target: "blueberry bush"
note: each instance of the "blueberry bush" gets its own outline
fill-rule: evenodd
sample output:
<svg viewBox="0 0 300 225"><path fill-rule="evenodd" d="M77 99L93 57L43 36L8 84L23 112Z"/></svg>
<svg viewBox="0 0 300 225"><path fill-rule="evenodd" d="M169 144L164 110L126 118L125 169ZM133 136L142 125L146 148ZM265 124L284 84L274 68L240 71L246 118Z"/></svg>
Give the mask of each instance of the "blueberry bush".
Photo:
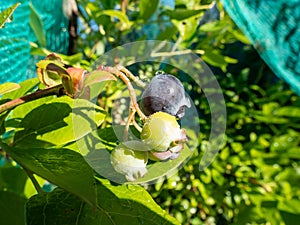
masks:
<svg viewBox="0 0 300 225"><path fill-rule="evenodd" d="M132 1L101 1L78 0L79 18L77 54L69 56L52 52L36 43L31 44L31 54L45 57L37 63L36 78L17 83L5 83L0 85L0 212L0 224L11 225L70 224L200 224L262 224L295 225L300 217L300 98L273 74L247 39L228 16L219 2L210 0L192 1L183 0L169 1L148 0ZM209 65L220 85L222 94L209 88L210 80L200 79L200 83L208 87L206 94L190 76L175 66L184 63L189 53L195 54ZM114 54L113 50L129 42L143 41L152 39L174 43L172 51L160 51L161 62L149 61L127 63L144 54L145 46L141 45L134 51ZM199 163L211 144L209 140L213 119L222 124L226 119L226 132L218 153L209 166L199 170ZM211 105L206 97L224 95L227 114L226 118L213 118ZM196 121L200 128L199 133L183 128L183 118L191 118L188 111L194 106L198 116ZM0 28L5 30L5 23L13 21L12 15L18 3L0 14ZM201 62L189 62L189 67L201 70ZM176 56L171 63L165 63L164 59L169 56ZM130 65L125 67L115 66L120 64ZM170 94L174 88L176 96ZM188 150L195 146L193 151Z"/></svg>

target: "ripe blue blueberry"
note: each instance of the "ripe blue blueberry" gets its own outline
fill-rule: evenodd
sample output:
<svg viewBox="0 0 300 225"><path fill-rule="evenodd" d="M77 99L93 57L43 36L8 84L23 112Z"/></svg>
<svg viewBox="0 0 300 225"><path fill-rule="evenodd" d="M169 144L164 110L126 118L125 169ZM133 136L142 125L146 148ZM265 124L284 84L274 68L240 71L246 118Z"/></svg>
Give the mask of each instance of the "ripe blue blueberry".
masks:
<svg viewBox="0 0 300 225"><path fill-rule="evenodd" d="M189 98L186 96L184 88L182 84L179 79L172 75L164 73L165 72L158 71L147 86L145 90L142 95L141 106L142 109L146 115L150 115L156 112L165 112L178 118L182 118L184 116L186 107L190 107L191 105Z"/></svg>

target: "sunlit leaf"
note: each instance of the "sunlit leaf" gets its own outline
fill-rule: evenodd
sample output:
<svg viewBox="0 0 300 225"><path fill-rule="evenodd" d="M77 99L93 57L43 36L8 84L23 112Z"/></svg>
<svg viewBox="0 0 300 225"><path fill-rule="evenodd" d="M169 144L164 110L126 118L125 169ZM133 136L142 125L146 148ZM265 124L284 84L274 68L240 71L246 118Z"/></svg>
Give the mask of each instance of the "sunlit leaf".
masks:
<svg viewBox="0 0 300 225"><path fill-rule="evenodd" d="M36 147L41 147L57 145L62 145L71 142L80 138L97 128L103 121L106 115L101 108L86 100L82 99L76 99L74 100L66 96L58 98L49 97L41 99L24 104L16 108L10 118L11 120L15 119L24 118L19 124L15 136L15 145L27 147L29 146Z"/></svg>
<svg viewBox="0 0 300 225"><path fill-rule="evenodd" d="M34 79L29 79L24 81L19 84L20 86L21 87L13 91L7 93L2 96L2 99L14 99L20 97L29 93L35 89L39 83L39 80L36 78L32 78Z"/></svg>
<svg viewBox="0 0 300 225"><path fill-rule="evenodd" d="M8 82L9 83L0 84L0 95L2 95L9 92L19 89L21 86L19 84Z"/></svg>
<svg viewBox="0 0 300 225"><path fill-rule="evenodd" d="M13 13L16 9L21 3L17 3L13 5L12 6L5 10L0 13L0 29L4 27L5 23L10 22L11 22L12 18L12 15Z"/></svg>
<svg viewBox="0 0 300 225"><path fill-rule="evenodd" d="M105 10L100 12L96 15L100 16L101 15L105 15L113 17L118 19L119 21L120 19L121 25L120 29L123 30L129 29L132 25L133 23L128 19L127 15L120 11L114 10Z"/></svg>
<svg viewBox="0 0 300 225"><path fill-rule="evenodd" d="M112 74L108 72L104 71L100 71L96 70L96 71L91 72L85 80L84 85L87 86L91 86L92 84L99 83L104 81L113 80L117 80L115 76Z"/></svg>
<svg viewBox="0 0 300 225"><path fill-rule="evenodd" d="M182 9L178 9L174 10L168 10L164 11L164 14L170 17L170 19L181 20L187 19L188 18L199 14L203 12L203 10L198 10Z"/></svg>
<svg viewBox="0 0 300 225"><path fill-rule="evenodd" d="M46 47L47 43L46 36L42 20L38 13L37 12L32 4L31 3L29 4L30 8L30 26L33 31L34 32L38 42L42 47Z"/></svg>

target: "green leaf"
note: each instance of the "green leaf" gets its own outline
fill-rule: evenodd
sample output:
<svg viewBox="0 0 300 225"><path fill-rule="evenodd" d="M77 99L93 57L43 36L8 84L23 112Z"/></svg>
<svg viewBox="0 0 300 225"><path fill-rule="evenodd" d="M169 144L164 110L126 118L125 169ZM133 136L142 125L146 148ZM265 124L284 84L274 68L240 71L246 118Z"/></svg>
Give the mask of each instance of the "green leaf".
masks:
<svg viewBox="0 0 300 225"><path fill-rule="evenodd" d="M124 125L119 127L100 129L97 134L96 131L84 137L73 144L66 146L68 148L81 153L89 164L99 175L117 183L125 183L126 181L125 176L116 172L112 166L110 162L110 150L114 149L116 144L119 140L117 138L120 134L124 132ZM175 159L161 162L154 162L146 167L148 171L142 178L130 183L140 184L145 183L150 183L162 178L168 177L178 171L181 166L190 158L193 153L186 145L185 147L180 153L179 157Z"/></svg>
<svg viewBox="0 0 300 225"><path fill-rule="evenodd" d="M145 189L140 186L136 185L122 185L118 186L112 185L107 180L99 179L101 183L98 187L98 199L100 203L100 207L107 210L111 214L113 219L115 218L115 224L122 224L122 221L125 220L127 224L138 224L136 225L145 224L179 224L174 218L170 216L163 210L155 202L150 195ZM116 214L123 214L124 215L118 216Z"/></svg>
<svg viewBox="0 0 300 225"><path fill-rule="evenodd" d="M212 177L215 182L216 183L220 186L222 186L224 184L225 180L224 176L219 171L215 169L212 169Z"/></svg>
<svg viewBox="0 0 300 225"><path fill-rule="evenodd" d="M6 93L8 93L15 90L19 89L21 86L18 84L10 82L7 83L1 84L0 85L0 95L2 95Z"/></svg>
<svg viewBox="0 0 300 225"><path fill-rule="evenodd" d="M38 68L37 72L38 74L39 79L41 82L49 87L55 86L62 83L68 92L69 90L70 92L70 88L72 85L72 80L70 75L64 67L64 65L61 61L61 58L55 55L54 58L52 58L44 60L40 60L36 65ZM48 55L47 58L49 57Z"/></svg>
<svg viewBox="0 0 300 225"><path fill-rule="evenodd" d="M129 20L126 14L120 11L114 10L104 10L97 14L97 16L105 15L117 18L118 19L119 19L121 26L120 25L120 30L126 30L130 28L132 26L133 22L129 21Z"/></svg>
<svg viewBox="0 0 300 225"><path fill-rule="evenodd" d="M92 99L97 98L100 93L104 90L104 88L108 81L115 80L117 80L115 76L114 77L111 73L104 71L92 71L85 80L84 82L84 86L89 88L89 98Z"/></svg>
<svg viewBox="0 0 300 225"><path fill-rule="evenodd" d="M2 146L10 155L14 159L26 168L56 185L78 196L88 203L95 206L97 204L95 186L94 173L93 171L80 154L69 149L61 148L46 149L42 148L15 148L6 146Z"/></svg>
<svg viewBox="0 0 300 225"><path fill-rule="evenodd" d="M0 222L1 224L10 225L25 225L25 207L26 199L23 197L13 192L0 190L0 212L1 210L0 217Z"/></svg>
<svg viewBox="0 0 300 225"><path fill-rule="evenodd" d="M158 6L159 2L159 0L151 0L153 1L145 0L140 0L139 2L139 6L140 18L141 18L146 21L154 14Z"/></svg>
<svg viewBox="0 0 300 225"><path fill-rule="evenodd" d="M236 29L230 31L235 38L243 43L247 45L250 45L251 43L249 39L239 30L234 30Z"/></svg>
<svg viewBox="0 0 300 225"><path fill-rule="evenodd" d="M300 200L298 199L290 199L288 200L280 201L278 204L278 208L279 210L294 214L298 214L299 217L300 213Z"/></svg>
<svg viewBox="0 0 300 225"><path fill-rule="evenodd" d="M298 132L297 134L285 134L278 137L276 135L273 139L271 144L270 149L273 152L278 152L285 153L293 147L295 147L299 146L300 140Z"/></svg>
<svg viewBox="0 0 300 225"><path fill-rule="evenodd" d="M238 59L233 58L226 56L224 56L224 60L228 63L234 64L238 63Z"/></svg>
<svg viewBox="0 0 300 225"><path fill-rule="evenodd" d="M36 194L37 194L37 192L32 182L25 172L21 167L17 166L6 166L4 167L0 167L0 191L7 191L15 193L27 199ZM41 186L45 185L45 180L37 176L35 176L36 179L40 185Z"/></svg>
<svg viewBox="0 0 300 225"><path fill-rule="evenodd" d="M4 112L0 114L0 134L1 136L4 132L5 133L6 130L5 125L5 121L9 113L9 110L8 112Z"/></svg>
<svg viewBox="0 0 300 225"><path fill-rule="evenodd" d="M251 115L258 121L263 122L269 124L285 124L289 123L289 120L286 118L274 116L266 115L264 115L259 112L256 112Z"/></svg>
<svg viewBox="0 0 300 225"><path fill-rule="evenodd" d="M299 215L297 214L287 213L289 212L284 211L280 211L280 216L281 214L282 219L284 222L284 224L289 225L293 225L295 222L296 221L300 220L299 219Z"/></svg>
<svg viewBox="0 0 300 225"><path fill-rule="evenodd" d="M171 20L172 22L177 28L179 32L181 37L182 37L183 41L188 41L193 35L196 31L198 22L198 16L194 16L189 18L188 18L184 20L178 21L180 20L174 20L176 19Z"/></svg>
<svg viewBox="0 0 300 225"><path fill-rule="evenodd" d="M205 51L205 53L202 57L203 60L213 66L215 66L221 68L224 73L226 71L227 63L224 57L219 52L215 51L211 50L213 51Z"/></svg>
<svg viewBox="0 0 300 225"><path fill-rule="evenodd" d="M281 107L274 110L274 115L278 116L291 117L295 117L300 118L300 107L290 106L283 106L285 107Z"/></svg>
<svg viewBox="0 0 300 225"><path fill-rule="evenodd" d="M151 183L158 180L162 178L166 178L172 175L177 172L192 155L194 153L185 145L184 149L180 152L180 155L176 159L165 161L160 162L156 162L152 164L147 165L147 168L148 172L141 178L134 182L135 183L139 184L144 183Z"/></svg>
<svg viewBox="0 0 300 225"><path fill-rule="evenodd" d="M98 131L95 131L85 136L77 141L66 146L67 148L80 153L94 170L96 172L101 176L109 179L117 183L123 183L127 181L124 176L116 172L112 166L110 162L110 153L107 149L108 147L111 151L115 147L117 139L112 129L108 129L100 129L100 131L108 131L108 136L114 140L112 142L108 142L98 136Z"/></svg>
<svg viewBox="0 0 300 225"><path fill-rule="evenodd" d="M177 32L177 28L173 25L167 27L161 32L160 32L156 39L159 40L165 40L172 39L172 38Z"/></svg>
<svg viewBox="0 0 300 225"><path fill-rule="evenodd" d="M25 184L28 177L27 176L23 169L16 167L10 166L8 167L0 167L0 190L7 190L11 192L14 192L20 195L23 195L24 189Z"/></svg>
<svg viewBox="0 0 300 225"><path fill-rule="evenodd" d="M260 209L256 207L252 206L242 206L239 208L239 212L237 216L236 217L236 223L233 223L234 225L243 224L251 223L256 222L263 218L263 215Z"/></svg>
<svg viewBox="0 0 300 225"><path fill-rule="evenodd" d="M203 12L203 10L198 10L182 9L178 9L174 10L167 10L162 13L170 17L170 19L181 20L183 20L199 14Z"/></svg>
<svg viewBox="0 0 300 225"><path fill-rule="evenodd" d="M98 70L91 72L85 80L84 83L85 86L90 86L96 83L97 83L110 80L117 80L115 76L112 74L108 72L104 71L96 71Z"/></svg>
<svg viewBox="0 0 300 225"><path fill-rule="evenodd" d="M5 23L10 22L11 22L12 18L12 15L13 13L16 9L21 3L17 3L5 10L0 13L0 29L4 27Z"/></svg>
<svg viewBox="0 0 300 225"><path fill-rule="evenodd" d="M29 4L30 8L30 26L35 34L36 37L38 42L42 47L46 47L47 43L45 31L44 29L42 20L37 12L31 3Z"/></svg>
<svg viewBox="0 0 300 225"><path fill-rule="evenodd" d="M50 97L37 100L21 105L14 110L10 119L15 120L22 118L15 135L15 146L34 147L43 147L57 145L62 145L79 139L97 128L103 121L105 117L105 113L101 108L86 100L82 99L72 99L64 95L63 97L57 98Z"/></svg>
<svg viewBox="0 0 300 225"><path fill-rule="evenodd" d="M2 99L15 99L21 97L35 89L39 83L39 80L36 78L32 78L34 79L29 79L24 81L19 84L20 86L21 87L11 92L7 93L2 96Z"/></svg>
<svg viewBox="0 0 300 225"><path fill-rule="evenodd" d="M144 224L151 225L158 225L179 224L175 219L170 216L157 205L146 191L142 187L129 185L115 186L104 180L100 180L101 183L97 186L98 192L98 200L99 204L97 208L94 208L86 204L74 196L58 188L52 192L45 195L38 195L33 197L28 201L27 208L27 223L31 225L38 225L42 224L46 225L55 224L74 225L72 224L83 225L113 224L136 225Z"/></svg>
<svg viewBox="0 0 300 225"><path fill-rule="evenodd" d="M206 32L216 32L221 30L224 29L224 24L222 22L218 21L212 21L214 22L209 22L204 24L200 26L199 31Z"/></svg>

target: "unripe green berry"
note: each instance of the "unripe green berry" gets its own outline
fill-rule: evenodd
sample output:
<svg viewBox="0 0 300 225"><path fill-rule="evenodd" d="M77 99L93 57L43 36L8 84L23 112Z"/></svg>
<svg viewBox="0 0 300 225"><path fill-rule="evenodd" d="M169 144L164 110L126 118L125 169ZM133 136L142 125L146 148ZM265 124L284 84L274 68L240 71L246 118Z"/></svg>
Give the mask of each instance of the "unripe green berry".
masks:
<svg viewBox="0 0 300 225"><path fill-rule="evenodd" d="M158 112L151 115L146 121L142 129L141 138L148 147L153 151L163 152L168 150L172 144L179 140L183 140L186 139L185 133L181 130L179 125L176 120L176 117L164 112Z"/></svg>
<svg viewBox="0 0 300 225"><path fill-rule="evenodd" d="M123 174L128 181L134 181L139 178L145 175L147 171L146 167L148 159L148 152L144 151L139 151L133 150L127 147L126 142L123 144L118 145L112 152L111 155L111 163L115 170L119 173Z"/></svg>

